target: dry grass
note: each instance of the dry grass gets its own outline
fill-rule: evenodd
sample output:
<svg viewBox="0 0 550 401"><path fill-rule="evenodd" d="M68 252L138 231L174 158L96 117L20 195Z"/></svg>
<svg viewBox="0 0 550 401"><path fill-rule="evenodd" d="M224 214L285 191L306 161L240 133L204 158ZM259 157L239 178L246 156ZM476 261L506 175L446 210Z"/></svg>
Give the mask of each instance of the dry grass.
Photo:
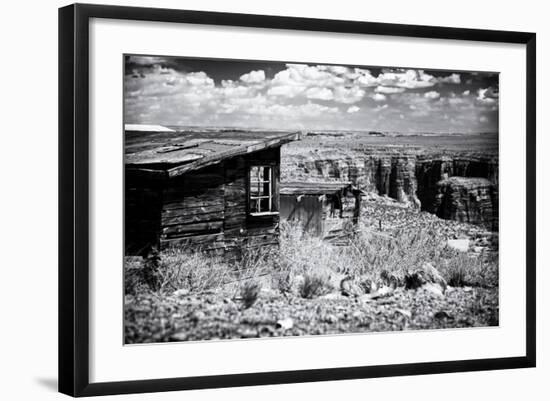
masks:
<svg viewBox="0 0 550 401"><path fill-rule="evenodd" d="M191 293L198 293L213 289L218 288L228 279L232 268L219 258L206 255L200 252L187 252L174 248L166 250L160 254L157 263L153 263L147 259L139 267L126 265L125 281L127 294L135 293L147 289L154 292L166 293L181 289L187 290Z"/></svg>
<svg viewBox="0 0 550 401"><path fill-rule="evenodd" d="M260 282L256 280L247 280L241 285L240 290L240 294L243 305L245 309L250 308L257 300L261 290L262 286Z"/></svg>
<svg viewBox="0 0 550 401"><path fill-rule="evenodd" d="M429 262L438 270L449 285L457 287L464 286L476 286L489 288L498 286L498 261L496 257L490 258L458 252L445 246L445 242L429 229L414 231L401 230L391 237L367 232L359 233L349 240L349 246L334 246L303 232L299 226L283 222L280 227L280 248L278 252L272 249L244 249L241 261L237 264L228 263L217 257L208 256L200 252L185 252L179 249L169 249L158 255L153 254L138 268L134 262L126 264L126 294L132 294L147 290L166 294L183 288L193 294L218 289L230 283L235 283L235 294L248 299L251 305L255 302L254 289L259 277L271 276L272 287L284 295L295 294L305 298L314 298L334 290L342 277L351 278L357 282L369 282L377 286L384 285L403 286L408 273Z"/></svg>
<svg viewBox="0 0 550 401"><path fill-rule="evenodd" d="M330 293L334 288L330 280L330 277L325 274L311 271L306 273L303 277L303 280L299 287L299 293L302 298L310 299Z"/></svg>
<svg viewBox="0 0 550 401"><path fill-rule="evenodd" d="M349 240L348 246L340 247L330 245L301 231L300 228L284 222L281 226L281 265L287 281L294 276L312 272L330 272L355 278L359 281L368 281L378 284L386 284L403 285L406 274L428 263L432 264L451 286L471 286L494 287L498 286L498 258L462 253L448 248L444 240L438 236L436 231L429 228L424 230L400 230L391 237L369 232L360 232Z"/></svg>

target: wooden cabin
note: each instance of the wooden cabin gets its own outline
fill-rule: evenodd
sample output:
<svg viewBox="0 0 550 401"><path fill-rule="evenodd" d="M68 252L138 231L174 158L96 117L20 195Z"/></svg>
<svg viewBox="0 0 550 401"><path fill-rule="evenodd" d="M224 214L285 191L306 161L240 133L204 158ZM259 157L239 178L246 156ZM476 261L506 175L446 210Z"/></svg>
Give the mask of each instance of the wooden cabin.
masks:
<svg viewBox="0 0 550 401"><path fill-rule="evenodd" d="M169 130L142 131L133 129L125 131L125 251L127 255L145 255L154 247L161 250L170 247L199 250L222 255L231 259L239 259L243 248L278 246L280 154L280 148L283 144L299 139L300 133L204 130L203 132L176 132Z"/></svg>
<svg viewBox="0 0 550 401"><path fill-rule="evenodd" d="M353 187L351 182L286 182L281 184L280 194L281 200L281 205L280 209L281 219L291 221L301 225L305 231L313 235L325 238L331 235L336 231L347 229L356 225L360 215L361 198L363 192Z"/></svg>

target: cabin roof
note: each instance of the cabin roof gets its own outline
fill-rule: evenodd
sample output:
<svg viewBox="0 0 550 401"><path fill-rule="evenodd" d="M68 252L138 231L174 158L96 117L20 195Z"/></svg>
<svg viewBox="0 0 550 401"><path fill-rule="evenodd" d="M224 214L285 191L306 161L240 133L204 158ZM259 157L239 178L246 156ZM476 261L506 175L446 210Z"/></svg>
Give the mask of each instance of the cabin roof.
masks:
<svg viewBox="0 0 550 401"><path fill-rule="evenodd" d="M125 161L126 169L159 174L165 177L173 177L217 163L224 159L255 152L268 148L277 147L289 142L300 139L300 132L275 132L239 130L229 130L175 131L170 132L160 131L147 131L125 130Z"/></svg>
<svg viewBox="0 0 550 401"><path fill-rule="evenodd" d="M281 182L280 191L280 195L312 195L335 194L347 188L351 188L352 182Z"/></svg>

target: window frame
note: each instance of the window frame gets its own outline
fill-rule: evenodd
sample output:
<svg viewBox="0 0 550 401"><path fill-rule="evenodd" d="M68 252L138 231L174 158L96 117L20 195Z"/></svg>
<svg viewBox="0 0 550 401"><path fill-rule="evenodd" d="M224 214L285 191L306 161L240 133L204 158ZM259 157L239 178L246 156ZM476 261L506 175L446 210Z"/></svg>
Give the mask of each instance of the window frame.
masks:
<svg viewBox="0 0 550 401"><path fill-rule="evenodd" d="M257 162L252 162L248 165L247 172L247 193L248 215L252 217L257 217L278 215L279 213L276 200L275 201L276 193L276 185L275 181L276 179L275 170L277 165L259 161ZM252 209L252 201L257 200L259 206L262 199L268 199L268 211L258 211L258 205L255 212ZM260 173L265 168L269 169L269 175L268 180L260 179ZM254 168L259 168L258 177L258 181L253 181L251 178L251 173ZM267 183L268 185L268 195L261 195L260 189L260 185ZM252 184L258 184L258 195L252 195Z"/></svg>

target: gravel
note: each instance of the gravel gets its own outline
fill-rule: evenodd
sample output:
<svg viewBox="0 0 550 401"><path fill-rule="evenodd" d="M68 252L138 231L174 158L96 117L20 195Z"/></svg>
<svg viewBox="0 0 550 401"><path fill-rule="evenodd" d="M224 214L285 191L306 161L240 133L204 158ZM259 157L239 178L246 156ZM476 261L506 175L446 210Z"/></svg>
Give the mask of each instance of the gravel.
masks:
<svg viewBox="0 0 550 401"><path fill-rule="evenodd" d="M252 307L245 309L240 300L227 298L226 294L211 294L182 297L174 295L160 297L152 293L125 296L125 343L138 343L206 340L313 335L431 329L477 327L498 325L498 288L448 288L443 297L422 287L415 290L397 289L387 296L374 299L367 297L345 297L338 294L311 299L296 297L285 297L274 292L263 293Z"/></svg>

